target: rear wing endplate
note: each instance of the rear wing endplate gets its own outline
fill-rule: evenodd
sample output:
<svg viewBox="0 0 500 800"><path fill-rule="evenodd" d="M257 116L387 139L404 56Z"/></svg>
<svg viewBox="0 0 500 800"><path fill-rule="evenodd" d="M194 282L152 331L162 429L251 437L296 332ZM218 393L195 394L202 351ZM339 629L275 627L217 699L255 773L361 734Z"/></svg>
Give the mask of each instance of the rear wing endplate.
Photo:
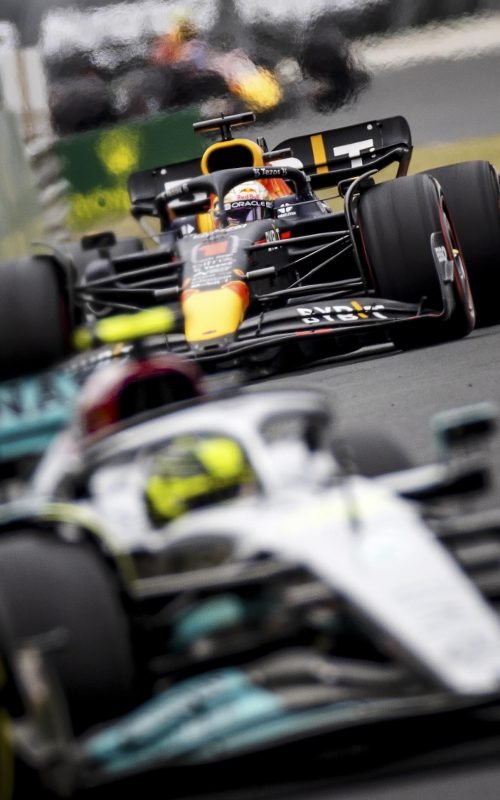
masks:
<svg viewBox="0 0 500 800"><path fill-rule="evenodd" d="M190 160L136 172L130 175L127 186L132 207L151 204L157 196L165 190L165 185L199 176L202 174L200 158Z"/></svg>

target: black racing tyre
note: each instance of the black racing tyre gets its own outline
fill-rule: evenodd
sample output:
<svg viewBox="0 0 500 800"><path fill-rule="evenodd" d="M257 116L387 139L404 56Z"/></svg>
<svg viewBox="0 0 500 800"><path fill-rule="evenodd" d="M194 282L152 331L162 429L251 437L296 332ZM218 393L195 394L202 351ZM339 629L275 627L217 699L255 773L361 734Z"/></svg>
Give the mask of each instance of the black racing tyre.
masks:
<svg viewBox="0 0 500 800"><path fill-rule="evenodd" d="M5 711L10 715L16 717L22 716L25 711L25 698L23 689L16 673L14 662L14 652L12 634L9 623L9 619L3 604L0 601L0 714Z"/></svg>
<svg viewBox="0 0 500 800"><path fill-rule="evenodd" d="M122 239L118 239L115 244L104 248L97 248L86 250L82 247L81 241L77 241L66 244L61 248L67 257L69 257L76 271L78 278L81 278L85 272L86 267L92 262L103 257L117 257L125 255L130 255L144 250L144 244L142 239L138 237L127 237Z"/></svg>
<svg viewBox="0 0 500 800"><path fill-rule="evenodd" d="M387 434L377 432L356 430L344 432L342 436L335 439L333 443L333 453L340 464L347 472L368 477L375 477L407 469L414 467L414 462L406 451L400 444Z"/></svg>
<svg viewBox="0 0 500 800"><path fill-rule="evenodd" d="M71 350L71 321L68 296L52 259L47 257L33 257L0 263L0 380L40 370L50 366L67 356Z"/></svg>
<svg viewBox="0 0 500 800"><path fill-rule="evenodd" d="M417 305L423 302L429 308L439 312L443 305L441 285L431 246L431 234L442 232L451 259L453 250L457 249L443 206L439 187L429 175L421 174L390 180L375 186L361 194L359 204L359 225L365 253L375 290L380 297ZM465 268L457 255L455 266L455 278L453 286L455 307L448 320L439 317L396 325L391 328L390 334L397 348L406 349L461 338L469 333L474 326L474 311Z"/></svg>
<svg viewBox="0 0 500 800"><path fill-rule="evenodd" d="M46 657L62 687L75 733L80 733L93 725L121 714L129 707L133 676L132 659L128 627L112 572L89 545L62 542L48 534L22 532L10 536L0 543L0 603L6 614L11 632L15 640L20 642L52 633L60 635L60 644L47 645Z"/></svg>
<svg viewBox="0 0 500 800"><path fill-rule="evenodd" d="M428 172L439 181L443 191L447 208L461 248L468 274L477 315L476 325L483 325L500 322L500 306L498 300L500 289L500 194L498 174L490 162L477 160L464 162L434 169Z"/></svg>

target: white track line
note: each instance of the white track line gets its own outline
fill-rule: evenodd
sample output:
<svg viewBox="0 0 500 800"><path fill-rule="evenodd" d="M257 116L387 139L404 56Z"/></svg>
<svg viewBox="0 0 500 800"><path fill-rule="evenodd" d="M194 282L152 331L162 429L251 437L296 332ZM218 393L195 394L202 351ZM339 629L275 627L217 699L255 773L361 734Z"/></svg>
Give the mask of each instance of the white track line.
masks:
<svg viewBox="0 0 500 800"><path fill-rule="evenodd" d="M464 18L449 24L436 26L430 25L417 29L412 29L406 34L391 35L380 37L369 37L355 42L353 48L365 65L374 72L410 66L423 62L442 60L462 60L500 52L500 14L490 14L485 16Z"/></svg>

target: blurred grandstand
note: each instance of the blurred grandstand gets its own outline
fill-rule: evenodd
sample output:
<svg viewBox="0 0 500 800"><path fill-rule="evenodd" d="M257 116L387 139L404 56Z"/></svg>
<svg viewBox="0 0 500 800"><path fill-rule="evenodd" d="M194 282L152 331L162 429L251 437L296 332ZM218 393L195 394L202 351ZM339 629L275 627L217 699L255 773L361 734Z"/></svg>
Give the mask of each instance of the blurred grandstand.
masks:
<svg viewBox="0 0 500 800"><path fill-rule="evenodd" d="M334 110L351 101L369 81L368 71L356 60L350 46L353 39L393 31L438 20L500 8L500 0L310 0L307 4L294 0L255 0L250 5L231 0L148 0L117 2L102 0L2 0L2 18L16 24L22 45L35 45L41 53L48 80L48 95L53 131L60 136L171 111L194 104L205 104L200 113L210 115L216 98L216 113L233 113L252 108L261 118L286 117L309 101L315 110Z"/></svg>
<svg viewBox="0 0 500 800"><path fill-rule="evenodd" d="M327 3L316 0L306 3L289 0L274 0L273 4L265 0L255 0L245 8L243 3L239 4L241 13L258 17L264 21L269 14L290 15L294 12L312 14L318 6L329 7L336 17L345 34L352 35L365 35L369 33L379 33L462 15L500 9L500 0L331 0ZM56 9L81 9L100 8L114 4L118 0L1 0L1 19L13 22L20 32L22 45L34 45L38 40L41 21L45 14ZM204 5L213 7L213 13L219 16L222 25L231 24L231 16L226 12L234 5L233 0L212 0L206 3L193 0L189 4L197 10ZM164 6L172 4L175 0L165 0ZM127 0L131 6L138 4L133 0Z"/></svg>
<svg viewBox="0 0 500 800"><path fill-rule="evenodd" d="M352 55L349 40L342 32L333 13L318 6L318 14L304 20L293 14L271 16L267 13L248 17L233 0L219 0L216 4L199 0L190 5L154 0L144 0L138 4L118 3L98 10L54 9L45 16L41 24L39 44L48 77L49 101L54 130L61 135L167 112L195 104L201 106L200 114L233 113L250 109L258 112L261 118L288 115L309 99L315 108L337 108L352 99L368 82L368 74Z"/></svg>
<svg viewBox="0 0 500 800"><path fill-rule="evenodd" d="M67 229L82 230L128 211L126 178L131 169L147 169L164 162L197 157L203 144L192 133L193 120L251 109L257 112L260 123L318 111L332 112L352 104L371 80L370 48L356 46L368 37L395 33L445 19L500 10L500 0L307 0L252 0L251 5L235 0L36 0L0 0L0 104L17 118L43 201L48 226L63 238Z"/></svg>

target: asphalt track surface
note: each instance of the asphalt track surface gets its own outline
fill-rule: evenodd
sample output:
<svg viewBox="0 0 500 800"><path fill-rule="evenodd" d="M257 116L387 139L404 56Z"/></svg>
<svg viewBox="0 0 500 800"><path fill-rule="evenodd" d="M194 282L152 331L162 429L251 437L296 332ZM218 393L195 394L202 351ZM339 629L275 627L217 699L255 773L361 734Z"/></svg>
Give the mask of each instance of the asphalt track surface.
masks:
<svg viewBox="0 0 500 800"><path fill-rule="evenodd" d="M429 418L438 411L488 400L500 404L500 301L499 297L499 326L477 330L462 341L401 353L388 349L368 350L280 377L266 380L262 386L314 387L327 392L337 420L339 432L361 427L385 432L403 442L417 465L433 459L435 452ZM293 128L293 135L374 118L403 113L410 121L416 145L500 133L500 110L498 82L500 55L489 55L484 58L452 63L445 62L427 63L379 75L356 105L329 118L322 115L305 115ZM380 778L355 786L325 786L313 790L295 786L283 795L265 790L262 797L304 800L437 800L470 800L473 796L485 800L499 800L500 762L495 758L480 764L464 758L462 763L426 773L408 771L404 778ZM497 480L488 497L488 504L500 504L500 437L497 433L492 443L490 456ZM271 145L292 135L290 123L262 129Z"/></svg>
<svg viewBox="0 0 500 800"><path fill-rule="evenodd" d="M492 54L481 57L455 61L431 61L393 71L385 71L373 77L370 87L352 104L331 114L307 113L293 125L293 135L297 135L394 115L406 116L412 131L414 144L418 147L468 138L495 135L500 132L500 92L498 78L500 71L500 54ZM268 143L272 146L291 136L290 123L276 123L265 128Z"/></svg>
<svg viewBox="0 0 500 800"><path fill-rule="evenodd" d="M328 394L340 434L359 428L379 431L402 443L416 464L423 464L433 460L437 455L431 425L431 416L441 411L488 401L500 407L500 326L474 330L463 340L402 353L390 347L367 349L351 356L321 362L316 366L266 381L260 385L271 385L316 388ZM492 465L494 483L485 500L488 506L500 505L500 435L496 432L486 454Z"/></svg>
<svg viewBox="0 0 500 800"><path fill-rule="evenodd" d="M439 411L489 400L500 405L500 301L499 297L499 326L476 330L463 340L406 353L389 352L361 353L355 358L343 359L282 378L272 383L320 388L330 394L340 430L363 426L385 431L404 443L417 464L424 463L435 456L430 417ZM401 69L383 70L374 75L370 86L354 105L332 115L304 115L294 124L293 135L402 113L409 120L416 146L500 134L500 91L497 77L500 73L500 52L451 62L443 59L427 60ZM500 435L495 435L489 454L498 484L490 493L489 502L500 506ZM263 130L272 146L291 134L290 126L276 124Z"/></svg>
<svg viewBox="0 0 500 800"><path fill-rule="evenodd" d="M500 301L499 297L499 326L476 330L463 340L406 353L393 350L365 352L267 381L264 385L315 387L328 393L341 432L360 427L383 431L404 443L415 463L422 464L434 458L435 450L430 421L432 415L443 410L488 401L500 405ZM382 73L374 79L369 90L356 105L329 118L321 115L302 118L294 130L295 134L401 113L410 121L416 145L422 145L500 133L500 110L498 80L500 56L495 54L463 61L425 63L396 71ZM475 796L485 800L497 800L500 792L500 762L497 757L480 765L468 761L467 755L459 765L426 773L408 772L404 778L375 780L356 787L330 788L315 792L299 792L296 796L316 800L467 800ZM487 454L493 468L494 482L484 502L489 506L500 506L500 435L496 433ZM290 128L275 126L267 134L271 145L291 135Z"/></svg>
<svg viewBox="0 0 500 800"><path fill-rule="evenodd" d="M367 350L254 384L254 388L277 386L317 388L328 393L340 433L363 427L387 433L403 443L417 465L434 459L435 451L430 419L436 412L488 400L500 404L500 301L499 297L499 326L477 330L461 341L402 353L390 348ZM266 136L271 147L289 136L401 113L410 121L416 146L500 133L500 110L498 82L500 53L453 63L440 60L379 73L358 103L331 116L311 114L306 108L298 121L263 126L252 133ZM294 783L281 792L268 787L259 792L245 791L242 775L242 796L248 800L428 800L498 800L500 781L499 743L493 756L476 760L465 754L446 767L439 761L430 771L408 768L400 777L373 777L363 782L335 784L325 781L315 788ZM492 442L489 455L497 480L486 499L486 505L500 506L500 437L498 433ZM231 800L232 794L224 793L223 800Z"/></svg>
<svg viewBox="0 0 500 800"><path fill-rule="evenodd" d="M265 134L271 147L275 147L281 141L293 135L299 135L350 124L396 115L405 115L411 127L414 145L418 147L470 138L490 136L500 134L500 92L498 78L500 71L500 18L494 18L498 29L498 50L473 57L450 60L438 57L440 46L436 47L434 58L424 54L421 61L398 68L385 69L366 59L372 75L369 87L352 103L330 114L319 114L304 106L296 120L270 124L255 132ZM372 58L373 62L381 58L380 54ZM401 57L404 52L404 43L401 43ZM360 58L364 51L359 44ZM447 38L443 32L443 44Z"/></svg>

